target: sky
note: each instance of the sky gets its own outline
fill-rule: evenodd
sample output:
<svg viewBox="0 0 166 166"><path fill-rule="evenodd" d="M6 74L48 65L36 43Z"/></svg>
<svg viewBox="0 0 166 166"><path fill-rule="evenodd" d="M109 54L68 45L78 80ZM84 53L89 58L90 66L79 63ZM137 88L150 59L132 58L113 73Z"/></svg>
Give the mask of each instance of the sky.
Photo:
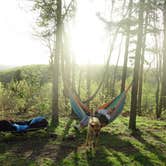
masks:
<svg viewBox="0 0 166 166"><path fill-rule="evenodd" d="M34 31L36 15L30 11L31 5L31 1L13 0L5 0L1 2L0 9L0 25L1 29L0 34L0 64L7 65L17 65L40 64L47 64L49 61L49 49L42 43L40 39L34 36ZM108 55L110 42L108 35L105 30L105 25L97 18L96 13L102 8L104 4L100 0L96 1L90 0L79 0L77 13L74 20L74 24L71 28L71 35L70 33L71 41L71 45L72 53L76 59L76 63L81 64L88 64L86 63L95 64L100 64L105 62ZM113 58L113 61L116 61L115 58ZM116 50L120 48L115 49ZM117 57L117 55L114 56Z"/></svg>
<svg viewBox="0 0 166 166"><path fill-rule="evenodd" d="M48 49L41 43L41 41L34 36L34 32L33 30L35 17L30 10L30 3L27 3L27 7L25 11L24 5L21 0L3 0L5 1L1 1L0 10L0 30L1 28L0 35L0 64L7 65L20 65L35 64L39 64L48 63L48 59L49 55Z"/></svg>
<svg viewBox="0 0 166 166"><path fill-rule="evenodd" d="M85 1L79 1L77 8L77 13L74 22L75 24L72 30L71 42L73 47L73 52L76 58L77 63L81 63L88 64L86 63L95 64L99 64L104 62L104 58L103 58L106 54L107 51L108 53L107 42L108 42L106 37L105 25L100 21L96 15L98 11L98 6L92 2L88 0L83 0Z"/></svg>

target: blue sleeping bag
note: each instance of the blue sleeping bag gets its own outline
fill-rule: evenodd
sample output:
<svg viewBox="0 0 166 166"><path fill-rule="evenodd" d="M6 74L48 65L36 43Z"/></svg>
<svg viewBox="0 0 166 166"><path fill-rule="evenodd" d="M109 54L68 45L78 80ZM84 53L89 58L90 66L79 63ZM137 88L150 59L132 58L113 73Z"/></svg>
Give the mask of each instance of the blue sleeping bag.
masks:
<svg viewBox="0 0 166 166"><path fill-rule="evenodd" d="M29 127L29 125L22 125L14 123L15 124L12 124L13 128L14 126L16 130L16 132L25 132Z"/></svg>
<svg viewBox="0 0 166 166"><path fill-rule="evenodd" d="M40 116L39 116L37 117L36 117L28 121L22 122L14 122L10 124L15 128L16 133L17 132L25 132L29 130L30 129L38 129L42 128L47 127L48 123L46 119L44 117Z"/></svg>
<svg viewBox="0 0 166 166"><path fill-rule="evenodd" d="M44 117L40 116L33 118L30 123L29 125L35 124L39 122L40 122L45 119Z"/></svg>

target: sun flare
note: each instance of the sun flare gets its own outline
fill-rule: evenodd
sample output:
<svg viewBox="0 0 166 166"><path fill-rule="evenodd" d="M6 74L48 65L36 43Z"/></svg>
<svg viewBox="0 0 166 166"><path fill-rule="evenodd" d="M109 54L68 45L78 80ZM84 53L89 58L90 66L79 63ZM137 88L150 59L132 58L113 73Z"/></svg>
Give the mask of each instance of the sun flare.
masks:
<svg viewBox="0 0 166 166"><path fill-rule="evenodd" d="M80 9L78 5L79 9L76 16L75 21L74 27L72 30L71 36L72 36L71 40L72 46L72 50L76 59L77 64L85 64L89 63L94 64L101 64L103 60L103 55L105 50L105 46L103 38L104 33L103 35L104 29L103 31L104 26L101 22L96 16L96 12L93 5L87 1L80 1L83 3L79 5L82 7Z"/></svg>

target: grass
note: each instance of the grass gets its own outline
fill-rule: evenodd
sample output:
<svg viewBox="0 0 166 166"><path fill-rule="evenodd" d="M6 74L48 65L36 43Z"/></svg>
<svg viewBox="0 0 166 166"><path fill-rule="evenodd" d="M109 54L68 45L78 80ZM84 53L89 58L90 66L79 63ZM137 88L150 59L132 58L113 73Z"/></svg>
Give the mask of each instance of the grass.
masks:
<svg viewBox="0 0 166 166"><path fill-rule="evenodd" d="M98 145L95 152L87 151L85 144L86 133L86 129L78 133L73 129L73 122L70 118L69 120L65 118L61 119L60 124L51 134L44 131L40 131L32 133L28 133L23 135L13 135L9 133L8 134L0 135L0 165L9 166L102 166L166 166L166 122L162 121L152 120L142 117L137 117L137 125L139 132L132 134L130 130L128 130L128 118L120 117L106 127L102 129L101 133L99 138Z"/></svg>

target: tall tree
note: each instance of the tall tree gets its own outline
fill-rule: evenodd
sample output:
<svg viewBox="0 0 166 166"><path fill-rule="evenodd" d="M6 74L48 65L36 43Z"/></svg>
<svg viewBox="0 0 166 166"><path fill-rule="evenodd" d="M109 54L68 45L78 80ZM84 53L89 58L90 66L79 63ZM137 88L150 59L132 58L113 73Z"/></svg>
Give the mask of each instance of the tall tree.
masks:
<svg viewBox="0 0 166 166"><path fill-rule="evenodd" d="M161 91L160 104L160 108L158 113L157 118L160 118L162 110L166 109L166 0L164 1L163 14L163 19L164 29L164 33L163 48L163 60L162 64L163 62L162 67L162 76Z"/></svg>
<svg viewBox="0 0 166 166"><path fill-rule="evenodd" d="M137 102L138 86L139 73L140 65L140 59L142 43L143 31L143 21L144 5L144 1L146 0L140 0L139 3L139 15L138 20L139 18L138 25L137 42L136 48L135 59L134 67L133 80L132 88L131 99L130 115L129 124L129 128L133 130L131 131L135 131L136 129L136 118L137 106Z"/></svg>
<svg viewBox="0 0 166 166"><path fill-rule="evenodd" d="M56 14L56 18L55 18L57 23L56 26L56 42L55 49L53 57L53 62L52 66L53 70L52 89L52 124L54 125L58 125L59 121L58 113L59 111L58 102L59 80L59 60L61 56L62 37L62 5L62 4L61 0L57 0L56 6L57 4Z"/></svg>
<svg viewBox="0 0 166 166"><path fill-rule="evenodd" d="M112 91L111 92L110 94L112 95L113 98L115 95L115 85L117 74L118 65L121 53L123 41L123 35L122 33L121 39L119 45L119 50L117 56L117 60L116 64L114 68L112 81L112 85L111 83L109 84L113 86L111 87L108 88ZM126 0L124 0L122 6L121 15L124 16L125 7L126 3ZM130 8L130 4L129 2L129 6ZM129 10L129 14L130 16L130 12ZM123 21L123 18L122 19Z"/></svg>
<svg viewBox="0 0 166 166"><path fill-rule="evenodd" d="M161 78L161 57L159 53L160 52L156 52L156 77L157 85L155 97L156 101L156 117L159 118L160 116L160 108L159 103L160 95L159 97L160 93L160 89L161 81L160 82ZM158 42L156 34L155 36L155 40L156 50L158 50Z"/></svg>
<svg viewBox="0 0 166 166"><path fill-rule="evenodd" d="M139 75L138 94L138 104L137 106L138 110L138 114L141 114L142 110L141 108L143 107L141 107L142 103L142 93L143 79L144 63L144 58L146 43L146 34L148 22L148 9L146 10L145 23L143 29L143 35L144 33L143 38L142 44L141 57L141 61Z"/></svg>
<svg viewBox="0 0 166 166"><path fill-rule="evenodd" d="M127 72L127 68L128 56L129 45L130 39L130 21L129 21L126 28L126 34L125 49L124 61L123 65L122 76L121 91L122 93L125 89L125 84ZM130 19L131 17L131 13L133 1L131 0L130 0L128 8L129 8L129 14L128 18Z"/></svg>
<svg viewBox="0 0 166 166"><path fill-rule="evenodd" d="M106 96L109 96L110 94L110 87L112 87L111 82L112 84L111 78L112 80L111 75L113 73L110 72L111 68L108 63L108 71L107 69L105 76L106 74L105 79L105 81L103 86L106 91ZM112 0L111 2L110 17L111 22L113 18L112 19L115 5L115 0ZM110 28L111 30L113 29L111 28Z"/></svg>
<svg viewBox="0 0 166 166"><path fill-rule="evenodd" d="M87 97L89 98L91 94L91 79L90 78L91 76L90 63L88 60L87 69L87 77L86 81L87 85ZM87 106L88 105L91 103L87 102Z"/></svg>
<svg viewBox="0 0 166 166"><path fill-rule="evenodd" d="M60 80L59 82L60 74L60 68L59 70L60 62L64 59L62 56L62 22L64 25L65 19L67 20L72 17L75 6L74 0L68 1L68 3L65 2L67 1L57 0L34 0L34 5L33 9L39 12L39 17L37 20L37 25L42 29L38 28L39 37L43 39L47 39L48 42L47 42L50 49L50 55L51 53L50 60L50 64L52 71L52 124L56 126L57 124L58 126L59 118L58 114L59 110L59 105L58 101L59 95L59 86ZM63 61L62 64L64 63Z"/></svg>
<svg viewBox="0 0 166 166"><path fill-rule="evenodd" d="M117 77L118 67L118 65L121 53L123 38L123 36L121 36L121 38L119 46L119 50L116 64L114 67L113 75L112 82L112 87L110 87L111 91L111 94L113 98L115 95L115 85Z"/></svg>

